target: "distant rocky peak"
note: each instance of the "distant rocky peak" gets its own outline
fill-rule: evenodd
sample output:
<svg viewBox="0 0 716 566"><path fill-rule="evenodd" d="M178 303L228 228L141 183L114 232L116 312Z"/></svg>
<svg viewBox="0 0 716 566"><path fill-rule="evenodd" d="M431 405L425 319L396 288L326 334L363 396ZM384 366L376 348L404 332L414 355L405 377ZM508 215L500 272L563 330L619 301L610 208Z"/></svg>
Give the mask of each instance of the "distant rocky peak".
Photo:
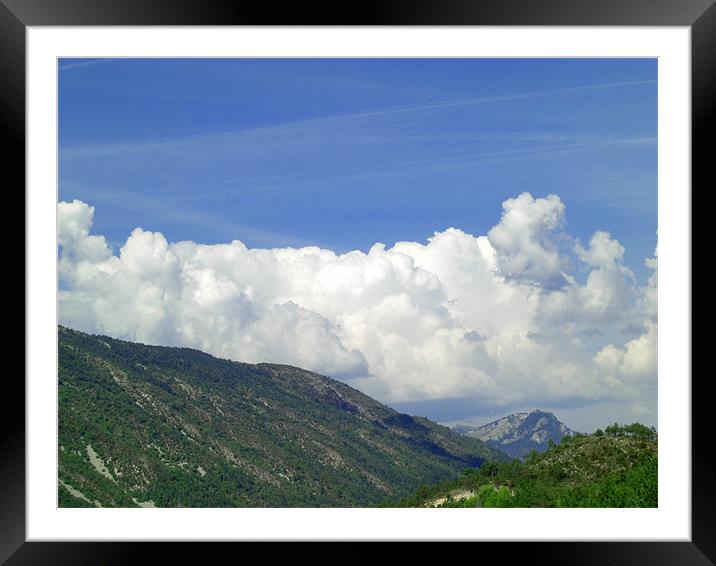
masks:
<svg viewBox="0 0 716 566"><path fill-rule="evenodd" d="M559 442L563 436L570 436L575 434L552 413L538 409L534 409L527 412L513 413L499 419L478 427L471 427L455 428L465 434L478 438L505 452L512 457L522 459L532 450L543 451L548 448L550 440L555 443Z"/></svg>

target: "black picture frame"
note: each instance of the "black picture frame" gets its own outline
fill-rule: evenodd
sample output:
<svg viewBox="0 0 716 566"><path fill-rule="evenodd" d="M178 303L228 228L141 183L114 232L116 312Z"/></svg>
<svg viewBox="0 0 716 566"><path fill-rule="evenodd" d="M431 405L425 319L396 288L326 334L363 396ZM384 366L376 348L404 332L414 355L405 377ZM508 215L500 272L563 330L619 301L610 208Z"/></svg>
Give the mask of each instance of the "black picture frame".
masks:
<svg viewBox="0 0 716 566"><path fill-rule="evenodd" d="M692 43L692 186L702 185L704 192L710 168L707 135L712 136L711 102L716 99L716 7L713 0L457 0L366 1L356 4L333 3L329 6L290 4L277 9L270 3L242 3L234 1L150 0L0 0L0 135L5 143L6 174L12 171L13 187L25 187L25 33L28 26L169 25L449 25L677 26L690 27ZM713 564L716 559L716 478L708 391L709 377L702 374L690 376L692 392L692 536L690 542L584 542L476 543L480 547L469 547L469 553L486 561L486 554L526 560L533 564ZM208 562L213 551L200 543L175 545L156 543L25 542L25 389L16 372L6 371L3 387L3 407L0 418L0 561L9 564L126 564L151 559L148 547L160 547L166 561L178 559ZM374 545L357 543L348 552L343 548L317 553L306 545L292 545L290 552L293 560L311 555L314 561L322 556L360 564L372 562L376 552Z"/></svg>

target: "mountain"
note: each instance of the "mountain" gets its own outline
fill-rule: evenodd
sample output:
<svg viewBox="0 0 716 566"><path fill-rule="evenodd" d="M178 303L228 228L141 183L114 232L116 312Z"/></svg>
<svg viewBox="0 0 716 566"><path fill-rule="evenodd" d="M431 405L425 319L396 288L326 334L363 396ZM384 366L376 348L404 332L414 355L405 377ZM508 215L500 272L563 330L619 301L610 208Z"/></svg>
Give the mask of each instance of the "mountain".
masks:
<svg viewBox="0 0 716 566"><path fill-rule="evenodd" d="M538 410L527 412L510 414L500 419L481 426L472 426L468 424L458 424L452 427L455 431L484 441L514 458L523 459L534 449L538 452L543 452L548 448L550 439L553 443L557 443L565 436L572 436L576 433L567 427L552 413Z"/></svg>
<svg viewBox="0 0 716 566"><path fill-rule="evenodd" d="M510 458L478 439L464 436L427 419L399 413L343 383L296 367L264 363L254 365L223 360L195 350L144 345L83 333L59 327L59 506L256 507L340 507L375 506L387 499L406 496L422 484L454 479L467 467L479 466L487 460L506 461Z"/></svg>
<svg viewBox="0 0 716 566"><path fill-rule="evenodd" d="M655 430L636 423L622 427L615 426L605 433L600 430L591 435L565 436L560 444L551 446L544 452L531 454L524 462L517 460L507 463L486 463L479 469L466 469L460 479L420 487L413 496L383 506L400 507L658 507L658 447Z"/></svg>

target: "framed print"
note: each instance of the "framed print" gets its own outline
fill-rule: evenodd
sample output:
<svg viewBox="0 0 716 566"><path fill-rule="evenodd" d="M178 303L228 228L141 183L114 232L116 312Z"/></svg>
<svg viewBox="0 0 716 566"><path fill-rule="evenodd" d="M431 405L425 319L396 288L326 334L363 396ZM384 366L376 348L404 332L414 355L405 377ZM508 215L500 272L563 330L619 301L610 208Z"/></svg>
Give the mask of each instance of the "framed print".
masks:
<svg viewBox="0 0 716 566"><path fill-rule="evenodd" d="M551 2L529 3L374 5L347 22L328 12L269 15L252 8L200 8L191 3L103 6L80 1L66 7L6 1L2 9L5 134L21 184L26 187L26 381L7 414L2 557L10 563L126 562L140 556L145 541L436 541L497 542L480 548L522 553L542 563L660 561L706 564L713 559L714 490L710 458L704 381L691 373L691 183L704 178L716 14L709 1L670 6L572 4L567 11ZM352 559L367 562L370 551L358 549Z"/></svg>

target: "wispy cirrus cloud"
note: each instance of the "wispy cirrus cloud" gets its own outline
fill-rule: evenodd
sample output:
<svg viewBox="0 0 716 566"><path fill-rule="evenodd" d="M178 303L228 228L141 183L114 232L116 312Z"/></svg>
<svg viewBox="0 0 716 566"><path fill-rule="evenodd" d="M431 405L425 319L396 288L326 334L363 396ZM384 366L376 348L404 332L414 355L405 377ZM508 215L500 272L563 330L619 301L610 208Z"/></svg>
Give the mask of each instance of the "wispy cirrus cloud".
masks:
<svg viewBox="0 0 716 566"><path fill-rule="evenodd" d="M204 144L224 140L229 137L244 134L281 134L283 130L292 131L297 127L303 131L333 123L343 123L369 118L388 117L406 113L413 113L478 105L559 96L566 96L600 90L657 84L652 80L644 80L586 85L539 91L534 91L438 102L400 106L294 121L288 121L270 125L215 134L207 134L129 143L108 144L70 147L61 149L59 158L66 160L91 158L97 156L149 151L181 149L190 144ZM501 138L505 141L527 140L536 141L557 137L565 134L534 133L501 133L478 131L473 139L490 135L492 140ZM76 63L81 66L86 63Z"/></svg>
<svg viewBox="0 0 716 566"><path fill-rule="evenodd" d="M179 224L200 229L210 225L214 233L232 239L238 234L245 238L264 246L293 246L297 247L314 245L318 243L294 235L266 230L247 224L223 218L217 218L215 214L188 205L201 199L201 195L143 194L140 199L135 191L95 186L82 186L70 183L73 192L82 194L89 200L100 205L129 212L140 213L149 209L155 212L153 218L155 223Z"/></svg>
<svg viewBox="0 0 716 566"><path fill-rule="evenodd" d="M62 72L74 69L102 65L123 59L119 58L106 58L86 60L75 62L71 62L72 58L62 58L60 63L58 66L58 71Z"/></svg>

